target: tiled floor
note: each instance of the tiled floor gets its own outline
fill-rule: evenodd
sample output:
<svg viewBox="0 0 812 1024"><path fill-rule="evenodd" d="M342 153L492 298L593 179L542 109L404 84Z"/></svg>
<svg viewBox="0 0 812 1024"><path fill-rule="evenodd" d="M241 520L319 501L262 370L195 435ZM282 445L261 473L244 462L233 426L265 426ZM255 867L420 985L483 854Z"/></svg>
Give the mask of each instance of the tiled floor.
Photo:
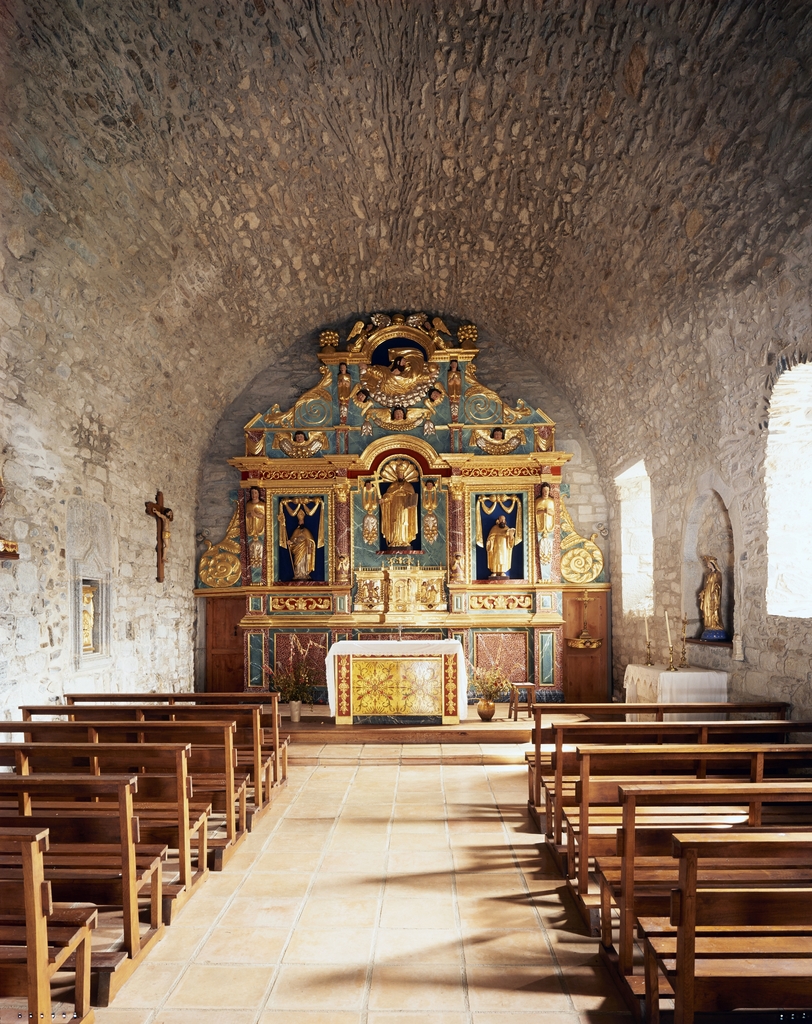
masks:
<svg viewBox="0 0 812 1024"><path fill-rule="evenodd" d="M539 852L539 837L529 829L524 808L526 776L522 767L505 765L418 764L292 767L288 787L222 874L212 876L109 1009L97 1010L97 1024L470 1024L519 1024L523 1022L621 1024L631 1020L597 958L597 940L585 937L558 875Z"/></svg>

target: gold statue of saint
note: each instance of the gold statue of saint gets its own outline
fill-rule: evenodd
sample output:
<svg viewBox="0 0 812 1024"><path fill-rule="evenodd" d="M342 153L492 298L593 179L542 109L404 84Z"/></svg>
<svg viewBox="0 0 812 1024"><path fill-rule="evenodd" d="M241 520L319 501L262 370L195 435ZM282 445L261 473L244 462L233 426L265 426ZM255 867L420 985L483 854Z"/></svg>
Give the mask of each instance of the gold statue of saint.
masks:
<svg viewBox="0 0 812 1024"><path fill-rule="evenodd" d="M324 510L322 499L280 500L277 518L279 526L279 546L288 550L295 580L309 580L316 567L316 550L324 546L323 528ZM318 510L319 514L318 536L316 540L305 524L305 516L314 516ZM289 536L287 532L285 512L297 518L297 526Z"/></svg>
<svg viewBox="0 0 812 1024"><path fill-rule="evenodd" d="M260 492L258 488L252 486L249 493L249 499L246 503L245 510L246 534L248 541L249 562L252 567L260 567L262 563L263 545L261 538L265 532L265 516L266 508L264 503L260 499Z"/></svg>
<svg viewBox="0 0 812 1024"><path fill-rule="evenodd" d="M500 515L488 535L486 543L487 564L492 576L498 578L507 577L511 568L513 548L516 542L516 532L515 528L507 526L505 515Z"/></svg>
<svg viewBox="0 0 812 1024"><path fill-rule="evenodd" d="M392 482L380 500L381 531L389 548L408 548L416 537L418 532L418 517L417 512L418 496L411 482L419 477L416 467L406 459L398 459L387 464L382 473L381 478Z"/></svg>
<svg viewBox="0 0 812 1024"><path fill-rule="evenodd" d="M721 619L721 596L722 574L715 556L702 556L707 568L704 584L699 596L704 628L702 632L711 630L718 631L723 630Z"/></svg>
<svg viewBox="0 0 812 1024"><path fill-rule="evenodd" d="M553 552L553 538L555 523L555 504L550 494L550 484L545 482L541 486L541 493L535 504L535 511L536 529L540 563L543 569L551 563Z"/></svg>

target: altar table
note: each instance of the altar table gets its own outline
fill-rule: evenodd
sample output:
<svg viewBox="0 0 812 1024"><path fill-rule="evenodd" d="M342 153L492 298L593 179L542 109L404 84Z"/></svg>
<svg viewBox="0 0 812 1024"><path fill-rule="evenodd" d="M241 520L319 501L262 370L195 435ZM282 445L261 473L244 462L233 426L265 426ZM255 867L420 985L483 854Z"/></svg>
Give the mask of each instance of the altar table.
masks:
<svg viewBox="0 0 812 1024"><path fill-rule="evenodd" d="M354 717L396 720L438 718L445 724L454 724L467 717L467 676L462 646L457 640L378 640L374 641L344 640L331 645L325 660L330 713L335 716L337 725L353 724Z"/></svg>
<svg viewBox="0 0 812 1024"><path fill-rule="evenodd" d="M665 665L642 665L628 664L624 677L625 699L627 703L673 703L706 702L721 703L728 701L728 673L696 667L686 667L670 672ZM664 721L719 720L725 718L722 714L693 715L665 714Z"/></svg>

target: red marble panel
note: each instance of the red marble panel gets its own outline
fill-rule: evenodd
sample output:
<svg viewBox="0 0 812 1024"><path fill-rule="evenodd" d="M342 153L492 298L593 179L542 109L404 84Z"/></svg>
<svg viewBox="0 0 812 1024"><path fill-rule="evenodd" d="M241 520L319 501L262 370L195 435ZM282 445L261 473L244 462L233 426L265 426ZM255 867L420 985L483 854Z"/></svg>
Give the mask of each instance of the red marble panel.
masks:
<svg viewBox="0 0 812 1024"><path fill-rule="evenodd" d="M312 668L317 685L326 686L325 661L328 645L328 633L295 633L280 632L275 634L274 641L274 649L275 665L284 665L289 663L293 657L299 659L303 656L307 664Z"/></svg>
<svg viewBox="0 0 812 1024"><path fill-rule="evenodd" d="M528 645L528 637L526 631L484 632L477 631L474 635L475 663L477 667L497 665L504 670L508 682L523 682L529 680Z"/></svg>

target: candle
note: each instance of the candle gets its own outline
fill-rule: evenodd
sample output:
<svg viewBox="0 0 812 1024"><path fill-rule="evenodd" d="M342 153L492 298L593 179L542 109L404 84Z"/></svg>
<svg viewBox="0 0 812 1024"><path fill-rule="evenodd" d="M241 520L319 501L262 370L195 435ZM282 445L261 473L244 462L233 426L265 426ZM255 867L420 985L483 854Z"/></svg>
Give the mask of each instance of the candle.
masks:
<svg viewBox="0 0 812 1024"><path fill-rule="evenodd" d="M672 641L668 616L668 612L666 610L665 615L665 620L669 647L672 646Z"/></svg>
<svg viewBox="0 0 812 1024"><path fill-rule="evenodd" d="M646 617L644 621L645 621L645 625L646 643L650 642L649 629L648 618Z"/></svg>

